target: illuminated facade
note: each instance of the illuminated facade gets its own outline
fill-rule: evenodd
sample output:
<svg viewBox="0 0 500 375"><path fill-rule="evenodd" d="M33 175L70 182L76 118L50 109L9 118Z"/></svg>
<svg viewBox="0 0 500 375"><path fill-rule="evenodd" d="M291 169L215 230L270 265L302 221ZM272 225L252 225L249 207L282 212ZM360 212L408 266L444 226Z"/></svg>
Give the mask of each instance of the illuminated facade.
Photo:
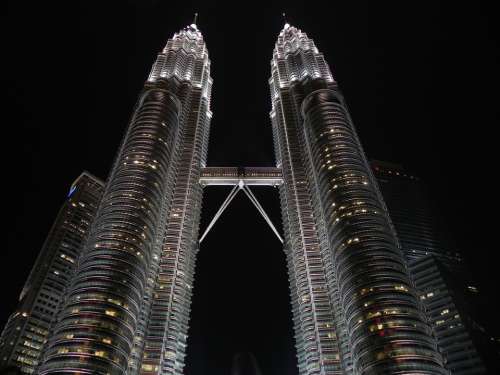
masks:
<svg viewBox="0 0 500 375"><path fill-rule="evenodd" d="M102 181L84 171L72 185L67 198L59 212L19 298L19 304L15 312L10 316L0 339L0 368L10 366L17 367L24 373L30 374L34 372L46 342L51 325L55 318L64 296L64 292L74 273L77 260L79 256L91 222L95 214L104 186Z"/></svg>
<svg viewBox="0 0 500 375"><path fill-rule="evenodd" d="M199 238L198 230L203 187L217 185L232 185L233 189L210 225L207 232L240 189L246 194L284 245L289 273L292 310L300 375L368 374L445 374L441 358L422 311L382 198L346 108L344 100L324 58L306 34L287 24L279 35L271 63L272 75L269 81L272 103L271 118L277 165L271 168L243 168L205 167L211 116L210 101L212 83L207 49L197 25L192 24L173 36L158 57L140 95L105 187L102 199L82 254L47 344L38 374L183 374L196 255L206 232ZM280 235L250 189L252 185L279 186L283 220L284 240Z"/></svg>
<svg viewBox="0 0 500 375"><path fill-rule="evenodd" d="M310 38L298 29L287 24L278 36L271 63L272 75L269 81L272 104L271 116L277 163L282 170L284 182L280 189L285 236L285 247L290 275L295 334L300 374L387 374L391 373L412 374L445 374L442 361L411 282L405 262L379 190L356 133L341 93L324 58Z"/></svg>
<svg viewBox="0 0 500 375"><path fill-rule="evenodd" d="M184 361L195 257L198 249L198 225L203 187L199 184L200 172L205 163L211 113L209 108L212 81L210 77L210 63L203 38L196 25L192 24L174 35L157 58L141 93L108 179L103 197L76 273L54 331L49 340L39 373L148 374L181 374Z"/></svg>

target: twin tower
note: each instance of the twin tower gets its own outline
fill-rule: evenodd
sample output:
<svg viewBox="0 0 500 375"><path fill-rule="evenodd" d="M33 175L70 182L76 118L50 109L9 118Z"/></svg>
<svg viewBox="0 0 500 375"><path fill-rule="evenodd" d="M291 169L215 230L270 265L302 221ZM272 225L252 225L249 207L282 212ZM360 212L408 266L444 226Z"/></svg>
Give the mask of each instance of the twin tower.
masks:
<svg viewBox="0 0 500 375"><path fill-rule="evenodd" d="M269 177L279 185L284 237L283 243L287 261L299 371L300 375L365 374L446 374L435 342L420 306L386 209L339 89L324 58L310 38L299 29L286 24L278 36L271 63L270 93L272 105L271 117L277 165L268 172L256 171L235 175L239 189L253 176L257 179ZM38 374L183 374L196 255L199 248L199 223L203 192L203 177L230 181L233 175L223 168L205 168L212 113L210 107L212 83L208 53L201 33L194 23L174 35L158 57L139 97L113 166L75 274L68 288L63 306L50 336L38 370Z"/></svg>

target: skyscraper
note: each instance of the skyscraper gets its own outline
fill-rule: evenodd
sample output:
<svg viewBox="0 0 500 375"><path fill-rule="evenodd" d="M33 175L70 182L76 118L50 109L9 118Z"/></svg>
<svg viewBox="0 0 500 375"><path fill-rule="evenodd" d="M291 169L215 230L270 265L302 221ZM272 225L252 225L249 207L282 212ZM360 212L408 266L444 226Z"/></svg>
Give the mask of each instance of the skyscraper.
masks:
<svg viewBox="0 0 500 375"><path fill-rule="evenodd" d="M278 38L271 63L272 71L270 82L272 106L271 114L277 163L282 170L284 183L280 188L291 291L300 374L330 374L347 373L364 374L387 373L445 373L432 334L421 309L393 229L380 193L354 128L343 97L322 54L317 49L312 39L298 29L286 24Z"/></svg>
<svg viewBox="0 0 500 375"><path fill-rule="evenodd" d="M55 330L49 341L40 373L69 372L112 374L137 373L160 373L181 374L183 366L195 256L198 248L197 234L202 192L199 180L201 167L205 164L210 118L210 94L211 90L210 63L203 38L196 25L192 24L173 36L159 55L141 92L124 138L108 179L102 200L80 263Z"/></svg>
<svg viewBox="0 0 500 375"><path fill-rule="evenodd" d="M425 184L417 177L406 171L401 165L379 161L372 161L371 165L378 182L404 253L409 263L410 272L418 290L419 297L423 303L427 316L438 342L438 347L444 358L446 367L453 374L483 374L486 370L476 347L477 341L482 341L473 307L476 301L477 287L471 282L462 257L448 237L439 216L431 203Z"/></svg>
<svg viewBox="0 0 500 375"><path fill-rule="evenodd" d="M373 160L371 164L374 174L377 179L382 194L397 234L404 254L408 261L419 259L426 255L432 255L444 261L449 267L453 267L461 263L462 258L459 252L455 250L455 246L446 232L443 224L432 206L426 187L419 178L408 172L400 165L383 161Z"/></svg>
<svg viewBox="0 0 500 375"><path fill-rule="evenodd" d="M476 327L475 316L471 314L474 300L470 298L470 291L465 288L476 288L472 285L468 285L462 273L452 272L436 255L427 255L410 262L410 270L429 320L438 342L438 347L444 358L445 366L452 375L478 374L486 374L486 369L482 359L479 355L475 338L479 340L481 335Z"/></svg>
<svg viewBox="0 0 500 375"><path fill-rule="evenodd" d="M15 366L25 373L33 373L38 363L40 355L44 348L49 332L51 324L54 320L64 296L67 285L71 281L88 229L97 209L104 185L102 181L88 173L84 171L71 186L68 196L60 210L21 293L16 311L10 316L0 339L0 367Z"/></svg>
<svg viewBox="0 0 500 375"><path fill-rule="evenodd" d="M235 186L221 209L226 207L237 192L243 190L272 228L279 240L283 240L248 187L253 184L279 186L285 237L284 248L287 259L299 371L300 375L363 374L445 374L441 358L422 311L383 201L338 87L323 56L305 33L287 24L279 35L271 63L271 113L277 168L205 168L211 114L210 101L212 83L207 48L195 23L172 36L158 57L139 97L104 190L103 197L44 354L38 373L155 374L182 374L183 370L196 255L199 246L198 231L203 186L225 184Z"/></svg>

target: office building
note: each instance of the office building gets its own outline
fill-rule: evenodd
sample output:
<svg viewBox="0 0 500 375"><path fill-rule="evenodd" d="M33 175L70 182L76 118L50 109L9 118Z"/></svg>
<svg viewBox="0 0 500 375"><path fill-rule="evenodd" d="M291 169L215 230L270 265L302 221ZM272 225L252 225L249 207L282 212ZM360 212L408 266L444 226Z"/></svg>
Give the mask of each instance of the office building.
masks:
<svg viewBox="0 0 500 375"><path fill-rule="evenodd" d="M406 171L401 165L380 161L372 161L371 164L404 253L408 262L411 274L426 312L428 320L432 327L447 369L453 374L484 374L486 371L483 360L478 352L477 344L483 334L478 332L477 315L474 310L478 288L471 282L462 257L455 247L436 208L431 203L430 195L426 186L418 177Z"/></svg>
<svg viewBox="0 0 500 375"><path fill-rule="evenodd" d="M19 299L19 305L9 319L0 338L0 367L17 367L24 373L30 374L34 372L46 343L51 325L55 319L67 287L71 281L86 238L102 194L104 183L99 179L84 171L71 186L68 196L60 210L21 293Z"/></svg>

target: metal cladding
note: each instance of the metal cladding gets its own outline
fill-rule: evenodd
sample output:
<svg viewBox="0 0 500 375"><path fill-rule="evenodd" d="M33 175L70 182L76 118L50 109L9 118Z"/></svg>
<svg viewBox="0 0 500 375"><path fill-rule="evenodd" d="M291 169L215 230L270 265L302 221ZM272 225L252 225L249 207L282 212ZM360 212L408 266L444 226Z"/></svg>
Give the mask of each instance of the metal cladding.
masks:
<svg viewBox="0 0 500 375"><path fill-rule="evenodd" d="M198 233L202 199L202 187L199 182L202 168L206 166L210 120L212 116L210 109L210 98L212 82L210 75L210 63L202 36L195 25L191 25L171 39L153 67L153 72L159 72L160 77L178 77L190 83L179 97L182 108L180 128L175 148L175 174L173 178L173 193L167 218L166 230L163 234L157 277L153 290L151 310L144 340L144 350L140 373L145 374L183 374L184 363L196 254L198 250Z"/></svg>
<svg viewBox="0 0 500 375"><path fill-rule="evenodd" d="M202 191L199 182L200 169L205 163L209 123L211 115L209 108L211 82L208 57L201 34L194 24L174 35L159 56L140 96L108 180L100 207L61 314L40 369L41 374L68 372L103 374L146 373L167 371L172 374L182 372L194 266L194 259L197 248L197 233Z"/></svg>
<svg viewBox="0 0 500 375"><path fill-rule="evenodd" d="M411 283L405 263L382 199L340 92L321 54L306 34L287 24L279 35L272 61L272 76L270 81L272 102L271 118L273 122L278 165L282 167L284 184L281 189L282 207L288 245L287 253L289 265L300 374L329 374L340 373L373 374L391 373L406 374L445 374L441 359ZM333 323L328 331L334 339L329 343L321 333L328 321L319 313L318 302L333 312Z"/></svg>
<svg viewBox="0 0 500 375"><path fill-rule="evenodd" d="M300 132L298 116L300 116L292 102L293 98L285 87L289 87L291 82L301 78L298 70L291 69L287 64L295 64L299 61L314 61L313 74L319 76L320 72L321 56L316 59L313 51L314 45L311 40L293 40L294 46L284 39L284 30L279 37L272 62L272 77L270 81L272 97L272 106L271 117L273 128L277 166L281 167L284 182L280 189L280 196L285 237L285 245L290 281L291 295L299 370L300 374L342 374L340 359L338 336L334 316L334 305L329 293L328 274L333 268L327 252L321 245L321 234L318 226L314 219L314 203L311 199L312 194L311 185L308 177L309 167L303 159L303 139ZM290 49L296 50L299 44L308 48L298 49L299 53L303 51L308 55L293 55L293 61L284 58Z"/></svg>

